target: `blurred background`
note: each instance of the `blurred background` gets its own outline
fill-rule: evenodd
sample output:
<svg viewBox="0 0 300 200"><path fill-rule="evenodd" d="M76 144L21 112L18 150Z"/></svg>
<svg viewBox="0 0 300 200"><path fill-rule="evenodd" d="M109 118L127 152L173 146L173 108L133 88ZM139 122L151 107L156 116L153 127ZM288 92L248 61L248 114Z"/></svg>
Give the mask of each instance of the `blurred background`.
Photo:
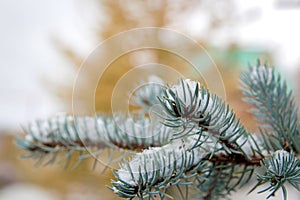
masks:
<svg viewBox="0 0 300 200"><path fill-rule="evenodd" d="M238 82L239 73L250 64L255 65L258 58L264 63L266 62L278 69L286 78L295 95L299 97L300 53L300 26L300 0L268 0L264 1L254 0L245 1L231 0L218 1L204 0L147 0L143 1L135 0L112 1L108 0L94 0L90 1L70 0L61 1L55 0L36 1L32 0L0 0L0 95L0 199L51 199L73 200L80 199L118 199L104 186L110 184L111 175L110 170L102 174L90 170L89 162L75 170L63 170L60 165L41 167L35 167L33 161L19 158L24 152L18 150L14 144L14 137L22 132L22 126L36 119L44 119L62 113L72 113L72 92L74 80L81 65L98 44L119 33L133 28L152 27L168 28L182 33L196 41L206 49L218 67L222 76L228 102L248 128L255 130L255 122L247 111L248 107L241 100ZM111 99L113 88L121 77L136 66L153 62L169 66L188 77L201 80L190 71L191 65L184 60L165 51L146 49L129 53L118 58L106 69L95 91L95 108L97 112L111 112ZM87 63L92 66L82 79L82 83L79 89L82 112L92 114L86 107L89 102L85 94L94 89L91 78L101 60L113 53L117 49L121 47L119 43L110 46L92 62ZM189 49L196 62L203 66L203 70L209 80L212 63L205 62L205 54ZM246 196L246 189L239 194L235 195L234 199L264 199L264 197L253 194ZM299 199L299 194L291 190L290 199ZM174 82L177 77L171 78L164 74L160 76ZM125 40L121 45L129 45L133 40Z"/></svg>

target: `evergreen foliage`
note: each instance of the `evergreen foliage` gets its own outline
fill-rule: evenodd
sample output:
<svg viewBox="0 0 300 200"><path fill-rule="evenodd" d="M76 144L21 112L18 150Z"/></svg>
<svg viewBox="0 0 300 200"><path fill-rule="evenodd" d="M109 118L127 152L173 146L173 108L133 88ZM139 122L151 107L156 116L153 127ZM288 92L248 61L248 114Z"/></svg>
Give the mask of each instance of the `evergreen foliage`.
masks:
<svg viewBox="0 0 300 200"><path fill-rule="evenodd" d="M241 78L244 89L242 90L245 96L245 101L253 105L254 109L252 110L256 117L259 124L260 124L261 134L268 139L266 139L266 145L269 150L273 151L283 149L290 151L292 150L300 154L300 141L299 122L297 118L297 108L294 101L293 96L291 91L289 91L286 82L272 69L265 65L263 67L258 60L257 66L261 67L251 67L250 65L248 72L241 73Z"/></svg>
<svg viewBox="0 0 300 200"><path fill-rule="evenodd" d="M264 187L259 193L269 191L267 198L273 196L281 188L283 199L287 199L286 183L300 191L300 162L297 156L300 152L300 132L296 106L292 94L288 89L287 84L275 70L258 62L256 66L250 66L248 71L241 74L242 91L245 97L245 101L251 104L259 125L260 133L253 133L245 128L226 102L212 93L198 82L187 79L181 79L177 85L165 85L163 81L153 78L157 84L151 84L135 92L132 104L142 109L133 116L126 116L121 113L112 117L100 115L94 117L62 116L43 121L36 121L25 128L26 136L17 138L17 146L29 152L30 157L37 158L44 164L55 162L58 154L64 152L68 161L75 152L79 152L78 165L85 158L100 154L106 149L136 151L135 155L130 160L123 159L118 170L113 171L116 179L109 188L120 197L131 199L188 199L192 198L203 199L221 199L228 196L238 188L249 182L256 169L262 169L263 173L257 173L257 183L250 192L254 191L258 187ZM147 113L150 108L159 103L162 111L156 114L161 118L161 123L154 123Z"/></svg>

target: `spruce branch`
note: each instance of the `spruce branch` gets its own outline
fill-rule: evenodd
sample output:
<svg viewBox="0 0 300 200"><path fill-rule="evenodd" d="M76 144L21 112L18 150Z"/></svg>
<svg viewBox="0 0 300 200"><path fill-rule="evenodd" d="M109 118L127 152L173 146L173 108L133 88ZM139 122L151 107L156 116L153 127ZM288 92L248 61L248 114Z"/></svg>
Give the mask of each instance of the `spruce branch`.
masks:
<svg viewBox="0 0 300 200"><path fill-rule="evenodd" d="M248 71L241 74L241 80L243 87L242 91L245 96L244 100L255 108L252 110L255 115L260 126L261 132L267 139L266 143L269 149L273 151L283 149L290 151L292 150L300 154L300 132L296 106L292 92L288 90L286 82L282 79L280 75L271 68L266 65L262 66L259 60L255 67L250 66Z"/></svg>
<svg viewBox="0 0 300 200"><path fill-rule="evenodd" d="M29 156L41 159L41 163L48 164L56 161L58 153L64 153L68 161L77 152L79 153L78 164L85 158L101 154L103 150L128 150L136 154L128 161L123 159L118 170L113 171L116 179L111 182L113 186L109 188L122 198L155 199L187 199L191 196L199 199L212 200L225 198L234 191L248 182L256 169L263 168L264 174L257 174L257 184L250 192L263 185L269 183L260 193L269 191L267 198L274 196L277 191L281 189L283 194L283 199L287 199L286 182L300 191L300 162L298 156L300 148L299 122L297 116L297 111L292 94L287 88L286 84L274 70L259 64L255 67L250 67L248 71L242 74L243 91L247 102L254 106L256 118L259 122L260 135L247 131L230 107L219 97L211 93L198 82L187 79L180 80L178 84L162 87L161 80L153 77L148 79L149 83L135 92L131 103L143 109L129 117L121 114L113 116L98 115L94 117L82 117L62 116L32 123L25 129L26 135L17 139L17 146L29 152ZM158 103L163 107L157 115L162 118L162 124L151 121L147 112ZM53 156L47 160L42 160L49 155Z"/></svg>
<svg viewBox="0 0 300 200"><path fill-rule="evenodd" d="M287 198L287 191L285 185L286 182L290 183L293 187L300 191L300 160L296 158L294 153L290 153L286 151L282 150L278 150L272 154L270 158L264 159L261 162L264 171L263 175L257 173L258 182L256 186L251 190L253 190L259 186L264 184L269 183L268 187L258 192L260 193L269 191L271 193L267 197L268 200L271 196L275 196L275 192L282 188L283 199L286 200Z"/></svg>
<svg viewBox="0 0 300 200"><path fill-rule="evenodd" d="M190 179L197 175L197 172L205 169L206 161L202 161L208 154L204 149L196 148L189 150L191 145L194 145L190 138L185 140L176 140L162 147L152 148L136 155L132 160L121 165L118 171L114 173L117 180L112 182L114 187L110 188L121 197L130 198L136 197L140 199L158 197L162 199L165 197L171 197L166 193L169 188L184 185L191 185ZM212 146L213 142L206 142L207 146Z"/></svg>
<svg viewBox="0 0 300 200"><path fill-rule="evenodd" d="M43 121L40 120L32 123L25 129L26 136L17 138L17 144L20 148L29 152L28 156L39 160L41 163L48 164L55 162L58 154L61 153L65 153L66 165L74 153L78 152L80 154L78 165L83 159L99 155L105 149L125 149L135 151L139 151L146 148L164 145L169 141L169 133L170 129L159 124L151 124L150 119L138 118L140 119L133 119L120 114L113 117L104 116L86 117L59 116ZM53 156L49 159L45 161L46 156L48 159L50 154Z"/></svg>
<svg viewBox="0 0 300 200"><path fill-rule="evenodd" d="M174 134L173 138L179 138L195 134L192 130L196 128L198 129L197 134L204 132L210 136L208 137L214 137L217 143L221 145L223 150L228 154L241 154L248 160L250 160L252 156L256 154L255 148L249 140L249 134L241 123L239 119L237 121L235 114L223 100L217 96L211 93L197 82L188 79L182 80L176 85L170 86L166 89L165 88L164 96L159 99L165 111L165 115L162 117L165 125L178 130L176 134Z"/></svg>
<svg viewBox="0 0 300 200"><path fill-rule="evenodd" d="M263 143L261 138L255 135L247 133L244 128L240 123L235 121L235 115L223 101L215 95L211 95L208 91L197 82L189 80L182 80L178 85L170 86L164 91L164 97L159 99L166 113L164 117L164 124L173 129L173 143L193 139L193 144L187 145L183 148L179 146L180 149L185 151L202 151L204 156L197 158L201 166L206 165L206 172L201 172L201 169L197 169L197 174L192 175L193 179L188 185L199 185L196 187L191 187L197 190L202 199L209 199L228 194L238 186L242 184L242 180L251 178L254 168L260 165L260 162L264 155ZM159 170L154 168L154 166L159 166L164 169L169 167L170 163L163 160L156 159L156 156L150 158L147 153L143 152L118 170L115 174L118 181L113 181L113 186L112 190L122 197L130 198L137 197L141 199L155 194L161 198L166 197L165 190L161 192L160 183L165 183L167 179L174 187L171 177L159 171L157 176L147 173ZM187 162L182 162L181 165L175 166L170 171L180 171L181 176L176 176L174 180L179 180L189 175L191 167L183 164ZM186 158L179 153L174 145L167 145L160 148L156 149L160 157L167 157L164 150L167 149L181 159ZM153 167L150 169L147 168L151 162ZM142 160L136 162L138 158Z"/></svg>
<svg viewBox="0 0 300 200"><path fill-rule="evenodd" d="M142 199L158 197L160 199L171 198L168 194L172 193L175 189L179 191L178 199L188 199L188 195L184 195L184 191L191 190L195 197L203 199L215 199L222 198L226 195L228 195L238 187L248 182L252 175L255 167L260 165L261 158L254 159L249 161L240 155L229 155L224 152L221 145L217 145L218 149L216 153L212 156L210 151L216 148L215 141L206 138L204 143L200 146L196 148L193 147L198 140L197 135L175 140L168 144L162 147L153 148L142 152L138 154L129 161L122 164L118 171L114 173L118 181L111 181L114 187L110 188L121 197L126 198L135 198ZM177 194L174 192L173 196Z"/></svg>
<svg viewBox="0 0 300 200"><path fill-rule="evenodd" d="M209 93L204 87L200 87L199 83L188 80L182 80L179 84L174 86L170 86L165 90L163 98L159 99L165 110L164 124L178 131L173 136L173 140L176 141L180 138L188 138L197 135L202 139L197 139L198 145L193 144L191 150L198 149L206 149L207 156L201 158L201 161L205 161L214 166L210 171L216 178L210 185L208 181L200 182L199 186L200 190L201 198L206 199L215 198L219 195L228 193L241 183L242 178L238 179L235 184L231 184L235 177L241 177L236 175L237 169L235 168L245 166L241 172L243 177L247 170L252 172L246 177L251 178L254 168L260 166L260 163L267 153L265 149L265 142L262 137L247 133L239 121L235 120L235 115L223 101L218 97ZM204 146L204 141L209 140L215 144L208 148ZM207 194L203 196L203 192L202 188L209 189ZM113 190L118 193L118 184L114 183L115 187ZM213 172L215 168L223 169L221 171ZM199 176L195 176L195 180L200 180ZM219 181L221 186L214 185ZM143 188L143 186L137 184L139 188ZM139 177L143 177L144 174L139 174ZM213 180L206 177L205 180ZM116 178L121 178L117 174ZM156 188L155 192L159 191ZM179 166L184 168L185 166ZM221 178L218 178L219 174Z"/></svg>

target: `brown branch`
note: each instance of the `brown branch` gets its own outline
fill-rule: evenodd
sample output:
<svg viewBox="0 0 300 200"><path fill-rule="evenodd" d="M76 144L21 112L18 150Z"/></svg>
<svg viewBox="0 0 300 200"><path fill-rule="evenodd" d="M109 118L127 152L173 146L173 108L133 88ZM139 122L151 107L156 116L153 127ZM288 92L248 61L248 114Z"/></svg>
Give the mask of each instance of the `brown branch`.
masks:
<svg viewBox="0 0 300 200"><path fill-rule="evenodd" d="M31 151L40 151L45 153L49 153L51 152L43 148L44 147L53 148L53 149L55 148L60 149L58 148L63 148L80 147L85 148L89 147L101 149L102 149L108 146L103 143L104 142L93 142L89 140L81 141L83 140L74 140L76 141L66 142L67 143L59 142L53 142L55 141L47 142L34 142L32 147L29 147L28 150Z"/></svg>
<svg viewBox="0 0 300 200"><path fill-rule="evenodd" d="M95 142L88 140L83 141L81 140L77 140L69 142L66 143L50 141L52 142L39 142L33 143L32 147L30 147L26 150L33 151L38 151L46 153L52 153L42 147L54 148L52 149L57 148L57 149L61 148L68 149L74 147L76 147L89 148L87 147L100 149L109 148L113 147L113 145L117 148L123 149L126 150L130 150L138 152L142 152L144 150L149 148L150 147L157 147L161 146L159 144L155 144L143 145L135 143L125 144L114 141L110 141L111 144L107 143L106 145L103 141Z"/></svg>
<svg viewBox="0 0 300 200"><path fill-rule="evenodd" d="M209 155L203 158L203 160L207 160L218 165L227 164L235 164L249 166L260 166L260 162L262 159L262 158L257 156L253 156L249 159L246 159L243 155L239 154L234 154L234 153L230 155L223 153L219 153L217 154L216 154L211 157Z"/></svg>

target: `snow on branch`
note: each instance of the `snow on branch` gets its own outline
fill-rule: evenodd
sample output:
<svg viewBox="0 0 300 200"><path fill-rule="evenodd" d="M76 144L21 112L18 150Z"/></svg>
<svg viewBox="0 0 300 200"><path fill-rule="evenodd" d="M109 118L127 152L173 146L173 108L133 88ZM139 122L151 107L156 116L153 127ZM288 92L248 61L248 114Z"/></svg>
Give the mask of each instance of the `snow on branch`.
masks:
<svg viewBox="0 0 300 200"><path fill-rule="evenodd" d="M160 124L152 124L149 118L142 118L134 119L120 114L113 117L104 116L86 117L59 116L45 120L39 120L29 124L27 128L25 128L26 135L17 139L17 145L22 149L28 151L30 156L36 159L43 159L47 154L51 154L54 156L45 163L51 163L55 161L58 153L63 152L65 153L67 158L69 158L76 152L88 154L81 157L87 157L92 152L97 153L101 153L105 148L124 149L135 151L139 151L150 147L161 146L165 144L169 141L170 129Z"/></svg>
<svg viewBox="0 0 300 200"><path fill-rule="evenodd" d="M183 184L189 184L188 177L192 174L204 167L204 163L201 160L209 154L202 148L194 148L193 150L189 150L194 141L190 138L186 140L177 140L162 147L152 148L139 153L130 161L122 164L118 171L114 173L118 181L113 181L112 183L114 187L111 189L120 196L126 198L132 198L137 197L141 199L151 196L167 197L169 196L166 192L169 187L171 186ZM206 144L207 148L211 148L214 144L208 141Z"/></svg>
<svg viewBox="0 0 300 200"><path fill-rule="evenodd" d="M218 142L228 154L241 154L250 159L251 156L255 154L249 142L249 135L242 124L236 118L235 114L223 100L217 96L212 94L197 82L186 79L180 81L178 84L171 86L164 91L164 96L160 98L161 103L164 108L166 114L163 116L165 125L179 130L177 134L175 134L175 138L182 137L193 134L195 133L190 131L196 128L200 130L196 133L205 132L211 136L216 138ZM245 153L245 149L250 150Z"/></svg>

